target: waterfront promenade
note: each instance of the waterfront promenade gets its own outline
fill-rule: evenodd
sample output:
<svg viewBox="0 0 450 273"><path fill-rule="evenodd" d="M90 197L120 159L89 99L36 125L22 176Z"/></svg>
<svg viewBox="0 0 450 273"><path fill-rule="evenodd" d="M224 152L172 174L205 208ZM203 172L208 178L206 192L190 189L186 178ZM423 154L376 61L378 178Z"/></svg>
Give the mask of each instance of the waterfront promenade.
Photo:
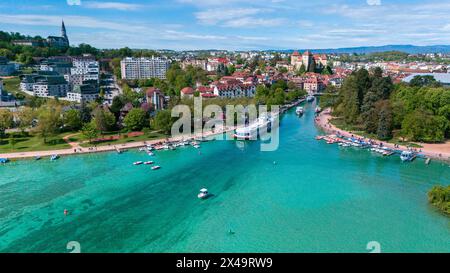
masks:
<svg viewBox="0 0 450 273"><path fill-rule="evenodd" d="M419 149L420 153L427 157L440 160L450 161L450 140L445 143L439 144L434 144L416 143L421 146L423 147ZM338 134L342 135L346 137L352 137L366 138L364 137L351 132L345 131L336 127L330 121L333 117L331 113L330 109L326 109L321 112L315 120L316 124L322 128L326 132L332 134ZM401 145L396 147L394 144L382 141L376 141L379 143L383 143L383 146L395 149L407 150L409 148L406 146Z"/></svg>

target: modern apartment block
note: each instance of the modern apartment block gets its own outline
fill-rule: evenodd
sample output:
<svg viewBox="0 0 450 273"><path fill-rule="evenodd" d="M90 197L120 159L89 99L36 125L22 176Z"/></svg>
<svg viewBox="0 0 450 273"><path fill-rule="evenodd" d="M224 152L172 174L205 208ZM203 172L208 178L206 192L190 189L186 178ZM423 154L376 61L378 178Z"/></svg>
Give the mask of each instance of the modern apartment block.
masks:
<svg viewBox="0 0 450 273"><path fill-rule="evenodd" d="M145 79L154 78L165 79L167 70L170 66L170 62L167 59L151 57L153 58L136 58L126 57L121 62L121 69L122 79L130 80L139 79Z"/></svg>

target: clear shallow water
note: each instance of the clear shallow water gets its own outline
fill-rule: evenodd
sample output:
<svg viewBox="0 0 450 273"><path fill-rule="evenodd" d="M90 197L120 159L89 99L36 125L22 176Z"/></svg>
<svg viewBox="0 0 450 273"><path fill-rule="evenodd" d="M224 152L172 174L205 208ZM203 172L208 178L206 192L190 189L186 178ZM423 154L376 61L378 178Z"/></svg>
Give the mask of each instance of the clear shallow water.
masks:
<svg viewBox="0 0 450 273"><path fill-rule="evenodd" d="M0 167L0 252L67 252L66 245L69 241L80 241L82 252L368 252L365 247L369 241L379 241L382 252L450 252L450 221L427 204L426 193L435 183L450 184L450 167L435 161L427 167L421 159L409 164L403 164L398 157L384 158L363 150L339 148L314 139L318 131L314 125L313 105L306 105L309 111L300 119L291 111L282 118L280 132L280 148L274 152L260 152L260 142L247 142L239 149L234 141L217 141L203 144L200 152L192 148L183 148L172 151L157 152L153 160L163 168L158 171L151 171L148 166L133 166L132 162L139 160L150 160L147 154L131 151L120 155L113 153L65 157L53 163L48 160L16 162ZM204 201L198 200L196 196L201 187L206 187L216 196ZM72 213L67 217L62 213L66 208Z"/></svg>

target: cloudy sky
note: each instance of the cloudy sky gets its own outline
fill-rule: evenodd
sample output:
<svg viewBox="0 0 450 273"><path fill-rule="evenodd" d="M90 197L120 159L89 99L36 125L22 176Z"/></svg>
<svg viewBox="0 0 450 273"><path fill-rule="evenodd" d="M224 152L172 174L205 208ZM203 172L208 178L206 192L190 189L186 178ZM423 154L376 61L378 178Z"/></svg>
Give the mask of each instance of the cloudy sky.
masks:
<svg viewBox="0 0 450 273"><path fill-rule="evenodd" d="M46 36L59 34L59 27L63 18L72 44L88 43L101 48L115 48L127 46L132 48L167 49L232 49L230 50L329 48L394 44L436 45L441 44L450 44L450 1L382 0L205 0L108 0L104 1L72 0L0 0L0 30L20 32L25 34Z"/></svg>

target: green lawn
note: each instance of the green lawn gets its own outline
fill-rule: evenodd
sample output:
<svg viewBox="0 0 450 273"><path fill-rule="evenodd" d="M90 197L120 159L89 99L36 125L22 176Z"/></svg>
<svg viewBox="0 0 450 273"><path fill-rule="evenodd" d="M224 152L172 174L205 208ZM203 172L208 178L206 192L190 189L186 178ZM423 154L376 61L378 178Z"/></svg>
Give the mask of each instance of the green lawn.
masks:
<svg viewBox="0 0 450 273"><path fill-rule="evenodd" d="M169 136L166 135L158 132L151 132L140 136L130 137L123 137L124 133L120 139L104 141L99 143L96 143L97 146L112 145L122 144L126 143L144 141L148 141L158 139L163 139ZM80 146L85 147L90 147L94 145L87 142L87 139L86 139L80 134L70 138L69 137L70 141L83 142ZM110 135L117 135L117 133L108 133L102 137L107 138L109 134Z"/></svg>
<svg viewBox="0 0 450 273"><path fill-rule="evenodd" d="M16 93L20 91L20 79L19 77L15 77L13 78L3 79L4 87L4 88L7 92L15 94Z"/></svg>
<svg viewBox="0 0 450 273"><path fill-rule="evenodd" d="M15 138L15 143L12 147L8 134L4 139L0 141L0 153L22 152L37 151L64 149L70 148L70 145L65 142L62 138L68 133L64 133L53 137L49 137L45 144L41 137L33 135L27 136L19 136L17 133Z"/></svg>

